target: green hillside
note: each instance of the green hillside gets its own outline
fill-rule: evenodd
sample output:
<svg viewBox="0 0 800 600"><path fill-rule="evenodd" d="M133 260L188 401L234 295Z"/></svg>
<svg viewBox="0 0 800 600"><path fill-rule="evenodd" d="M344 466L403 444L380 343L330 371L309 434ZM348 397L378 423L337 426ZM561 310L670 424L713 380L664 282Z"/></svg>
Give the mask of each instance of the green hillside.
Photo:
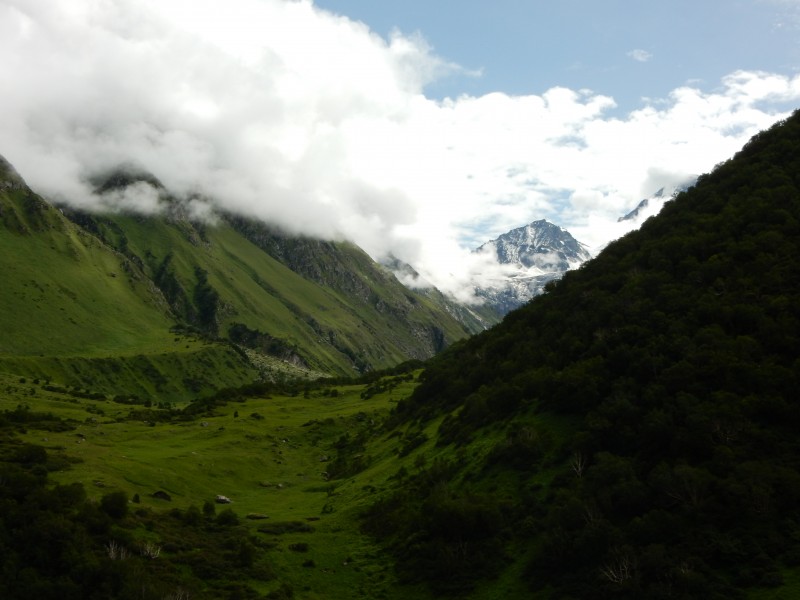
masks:
<svg viewBox="0 0 800 600"><path fill-rule="evenodd" d="M174 210L169 218L132 215L92 215L67 211L75 221L140 266L162 292L176 320L205 335L225 338L320 372L345 375L393 365L411 358L428 358L452 342L482 328L476 321L465 325L453 318L443 306L407 289L358 248L350 244L289 237L253 221L227 216L210 225L188 220Z"/></svg>
<svg viewBox="0 0 800 600"><path fill-rule="evenodd" d="M166 299L138 265L64 217L63 213L32 192L8 163L0 159L0 270L4 279L0 291L0 371L49 380L65 385L109 395L137 396L141 401L153 398L162 401L186 401L201 391L248 383L259 375L251 362L229 347L172 332L175 322Z"/></svg>
<svg viewBox="0 0 800 600"><path fill-rule="evenodd" d="M10 177L10 167L3 163L0 175L0 267L3 273L0 355L67 355L78 351L89 356L112 351L129 354L157 347L168 341L168 330L171 324L166 304L139 269L122 255L112 252L97 240L71 223L57 210L29 190L19 178Z"/></svg>
<svg viewBox="0 0 800 600"><path fill-rule="evenodd" d="M356 246L287 236L262 224L223 214L211 224L190 220L181 202L164 195L164 217L129 214L93 214L50 205L28 188L11 166L2 160L0 176L0 264L3 273L0 354L0 371L38 378L103 393L177 402L261 378L354 374L431 356L454 341L486 327L486 320L436 294L412 292L402 285ZM111 191L142 180L155 187L161 184L152 178L121 172L98 184L100 190Z"/></svg>

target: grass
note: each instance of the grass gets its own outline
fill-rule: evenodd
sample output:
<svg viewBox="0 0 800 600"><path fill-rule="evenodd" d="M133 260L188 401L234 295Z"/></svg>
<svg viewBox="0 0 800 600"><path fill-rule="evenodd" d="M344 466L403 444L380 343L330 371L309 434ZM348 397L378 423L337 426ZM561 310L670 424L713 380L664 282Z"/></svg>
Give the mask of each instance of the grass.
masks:
<svg viewBox="0 0 800 600"><path fill-rule="evenodd" d="M71 388L87 389L109 396L137 396L143 401L182 403L220 388L240 386L255 381L259 372L227 345L180 338L171 338L168 346L162 346L157 353L102 357L59 356L19 357L0 357L0 371L17 374L31 379L50 380Z"/></svg>
<svg viewBox="0 0 800 600"><path fill-rule="evenodd" d="M138 493L141 508L158 510L185 509L225 495L233 501L230 506L253 532L266 525L272 531L256 534L275 545L268 556L278 577L274 582L252 584L262 592L268 592L280 582L290 582L301 598L400 598L391 564L370 539L359 532L357 517L402 465L411 470L415 454L429 450L423 447L401 460L397 455L399 440L380 431L379 425L396 400L409 393L415 384L407 381L392 390L364 399L360 396L365 386L340 386L334 398L317 389L309 397L281 395L251 398L230 404L193 421L152 424L124 419L130 408L107 400L88 400L46 390L44 384L0 375L0 410L11 410L21 403L77 422L76 430L63 432L29 430L21 437L73 462L71 469L50 474L57 483L82 482L90 496L97 499L112 490L122 490L131 497ZM330 482L324 473L336 454L335 443L343 435L355 436L363 431L369 436L369 468L351 477ZM279 531L295 521L311 527L314 531ZM170 502L151 496L156 491L165 491L172 497ZM253 512L269 518L253 521L244 518ZM217 504L217 512L227 507Z"/></svg>
<svg viewBox="0 0 800 600"><path fill-rule="evenodd" d="M749 592L748 597L751 600L791 600L797 598L800 593L800 568L794 567L785 569L781 574L783 581L783 585L777 588L761 589Z"/></svg>
<svg viewBox="0 0 800 600"><path fill-rule="evenodd" d="M198 266L208 274L208 282L220 296L219 333L224 336L232 323L241 323L293 345L314 370L343 375L355 374L353 359L357 357L374 368L388 367L420 354L425 335L434 327L441 327L449 342L464 337L467 332L436 303L423 295L416 295L410 304L408 298L413 294L386 274L363 252L347 244L338 244L335 251L314 257L320 268L345 289L349 284L362 292L346 293L334 285L327 285L296 273L223 221L207 226L156 218L117 215L103 217L98 224L109 243L141 258L147 273L152 276L169 255L169 269L190 298L197 281L195 270Z"/></svg>
<svg viewBox="0 0 800 600"><path fill-rule="evenodd" d="M83 356L105 356L122 353L150 352L161 348L172 340L168 329L172 325L164 306L158 306L158 298L150 294L145 281L125 271L125 261L65 221L62 228L20 236L0 227L0 268L3 274L2 300L4 309L0 313L0 330L4 331L0 344L0 356L62 356L79 354Z"/></svg>

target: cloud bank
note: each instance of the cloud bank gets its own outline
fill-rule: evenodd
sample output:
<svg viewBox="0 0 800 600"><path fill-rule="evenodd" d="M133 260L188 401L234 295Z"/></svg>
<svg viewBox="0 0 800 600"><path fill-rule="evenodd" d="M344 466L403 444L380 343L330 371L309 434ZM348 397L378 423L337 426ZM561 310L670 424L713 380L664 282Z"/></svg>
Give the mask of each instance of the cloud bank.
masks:
<svg viewBox="0 0 800 600"><path fill-rule="evenodd" d="M662 99L644 100L640 109L618 117L613 98L590 90L552 88L539 95L513 96L500 93L435 100L425 97L425 85L460 68L437 57L421 36L395 32L385 40L357 22L321 10L308 0L237 0L198 2L186 0L0 0L0 150L38 193L84 207L107 208L115 199L93 195L90 180L119 164L133 164L155 175L173 195L206 197L232 211L262 219L292 232L332 239L351 239L377 259L389 253L413 265L425 280L465 299L474 282L493 275L492 266L467 251L492 237L542 217L569 229L580 240L596 248L622 232L615 220L657 189L706 171L738 150L751 135L787 115L787 107L800 99L800 76L741 71L730 74L710 90L686 84ZM146 188L119 199L127 207L151 212L158 202Z"/></svg>

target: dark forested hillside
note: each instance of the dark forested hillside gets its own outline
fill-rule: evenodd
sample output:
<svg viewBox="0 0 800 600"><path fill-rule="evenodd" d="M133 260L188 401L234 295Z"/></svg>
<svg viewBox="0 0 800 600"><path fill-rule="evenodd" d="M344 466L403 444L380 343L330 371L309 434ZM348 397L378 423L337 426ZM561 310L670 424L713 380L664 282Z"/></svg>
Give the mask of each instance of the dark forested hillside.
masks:
<svg viewBox="0 0 800 600"><path fill-rule="evenodd" d="M800 366L800 112L789 119L752 139L743 150L665 206L662 213L609 247L492 330L457 345L431 363L414 395L396 408L393 425L412 428L444 416L438 429L438 447L453 447L457 461L423 469L396 493L381 500L367 516L364 524L394 552L400 570L409 581L425 581L438 591L462 592L516 563L526 586L547 598L737 598L749 589L791 586L800 563L800 404L796 399Z"/></svg>

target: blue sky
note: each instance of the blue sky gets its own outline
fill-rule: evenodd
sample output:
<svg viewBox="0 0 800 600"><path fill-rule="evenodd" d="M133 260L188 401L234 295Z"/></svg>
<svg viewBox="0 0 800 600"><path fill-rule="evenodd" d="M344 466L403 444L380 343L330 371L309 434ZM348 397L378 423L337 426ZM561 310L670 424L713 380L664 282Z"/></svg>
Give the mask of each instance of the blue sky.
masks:
<svg viewBox="0 0 800 600"><path fill-rule="evenodd" d="M159 191L144 184L123 194L98 196L88 183L100 173L131 162L152 173L174 194L185 198L197 218L208 218L218 206L272 223L292 233L354 241L376 259L391 254L413 265L428 281L464 300L475 285L497 276L497 268L470 250L509 230L546 217L595 250L626 231L616 220L661 187L673 188L732 156L748 139L800 106L800 0L528 1L226 0L0 0L0 150L35 190L49 198L96 210L160 211Z"/></svg>
<svg viewBox="0 0 800 600"><path fill-rule="evenodd" d="M658 2L638 0L566 0L552 1L498 0L450 0L387 2L368 0L316 0L317 6L363 22L384 38L395 28L406 34L420 33L438 55L465 68L462 74L454 73L427 87L426 92L433 97L486 94L497 90L510 94L539 94L552 87L586 88L615 98L621 112L640 107L642 97L663 98L673 89L688 82L708 88L717 87L721 78L737 69L795 73L800 65L800 2L759 0L671 0ZM466 74L480 72L480 77Z"/></svg>

